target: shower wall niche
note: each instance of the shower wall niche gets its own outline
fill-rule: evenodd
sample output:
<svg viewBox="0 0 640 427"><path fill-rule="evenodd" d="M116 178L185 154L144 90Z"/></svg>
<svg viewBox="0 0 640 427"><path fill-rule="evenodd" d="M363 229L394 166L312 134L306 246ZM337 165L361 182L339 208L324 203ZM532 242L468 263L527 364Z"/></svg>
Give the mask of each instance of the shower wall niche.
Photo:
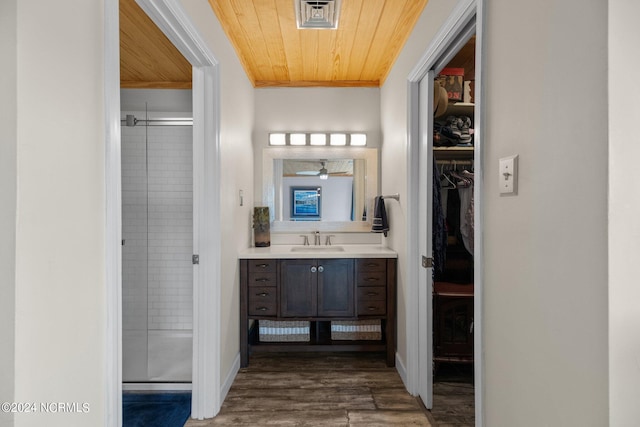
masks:
<svg viewBox="0 0 640 427"><path fill-rule="evenodd" d="M147 122L144 112L122 112L137 117L135 126L122 125L122 215L123 379L124 383L177 382L191 382L193 309L193 181L192 126L173 124L165 119L171 116L154 113Z"/></svg>

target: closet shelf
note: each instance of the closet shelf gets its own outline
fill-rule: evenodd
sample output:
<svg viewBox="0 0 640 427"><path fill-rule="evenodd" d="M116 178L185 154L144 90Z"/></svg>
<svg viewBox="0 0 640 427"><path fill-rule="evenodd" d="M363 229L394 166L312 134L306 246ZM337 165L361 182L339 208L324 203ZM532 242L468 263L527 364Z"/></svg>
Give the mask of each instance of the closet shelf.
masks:
<svg viewBox="0 0 640 427"><path fill-rule="evenodd" d="M465 147L451 146L452 147L444 146L435 146L437 147L433 147L434 151L438 151L465 152L470 152L470 153L474 151L474 147L473 146L469 147Z"/></svg>
<svg viewBox="0 0 640 427"><path fill-rule="evenodd" d="M456 116L468 116L473 120L475 105L472 103L466 103L458 102L456 103L450 103L447 108L444 114L441 116L443 119L451 115Z"/></svg>
<svg viewBox="0 0 640 427"><path fill-rule="evenodd" d="M474 156L474 147L433 147L434 157L438 160L472 160Z"/></svg>

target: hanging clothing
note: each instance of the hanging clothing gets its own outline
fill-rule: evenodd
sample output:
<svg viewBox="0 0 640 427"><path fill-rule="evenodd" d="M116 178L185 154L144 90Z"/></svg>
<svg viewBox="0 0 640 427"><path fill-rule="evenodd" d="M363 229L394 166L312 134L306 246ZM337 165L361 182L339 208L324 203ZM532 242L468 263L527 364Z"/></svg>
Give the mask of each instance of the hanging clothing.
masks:
<svg viewBox="0 0 640 427"><path fill-rule="evenodd" d="M458 189L460 197L460 231L464 245L468 252L472 255L474 254L474 232L473 213L474 215L473 198L474 189L473 180L473 174L465 170L460 177L467 178L465 181L469 184L465 186L458 186Z"/></svg>
<svg viewBox="0 0 640 427"><path fill-rule="evenodd" d="M434 277L444 271L446 256L447 239L446 218L443 207L440 184L440 178L436 164L436 161L434 157L433 166L432 199L433 208L432 211L432 233L433 273Z"/></svg>

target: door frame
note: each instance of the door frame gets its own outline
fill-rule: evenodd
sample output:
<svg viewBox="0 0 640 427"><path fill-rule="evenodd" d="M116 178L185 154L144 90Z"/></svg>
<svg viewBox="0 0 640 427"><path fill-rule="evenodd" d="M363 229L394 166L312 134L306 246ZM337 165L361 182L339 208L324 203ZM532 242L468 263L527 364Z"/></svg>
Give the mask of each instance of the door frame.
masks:
<svg viewBox="0 0 640 427"><path fill-rule="evenodd" d="M428 161L432 142L429 134L432 120L420 111L433 111L433 84L425 86L421 84L424 79L438 71L451 59L447 55L454 51L454 47L470 28L470 22L476 35L476 69L474 135L475 140L474 161L475 166L474 211L475 234L474 245L474 346L475 412L476 426L484 426L483 394L484 388L483 314L483 236L482 232L483 216L483 125L484 121L483 104L483 38L484 0L460 0L451 13L407 78L408 96L408 132L407 167L408 171L407 244L407 283L414 284L407 289L407 369L408 389L414 395L420 395L422 382L427 381L427 407L431 408L433 395L432 384L432 316L431 307L427 307L429 299L427 286L431 271L422 267L422 255L431 256L425 252L428 247L427 227L428 203L425 196L431 192L426 186L432 166ZM427 322L427 329L421 328L421 320ZM420 302L420 296L424 296L425 301Z"/></svg>
<svg viewBox="0 0 640 427"><path fill-rule="evenodd" d="M214 417L219 411L221 404L220 357L220 260L221 250L220 227L220 80L219 64L178 0L135 0L193 67L192 88L193 94L194 210L193 215L194 237L194 253L199 255L200 263L194 267L194 283L192 397L191 417L201 419ZM105 401L105 425L122 425L122 267L121 166L120 107L119 6L117 0L106 0L105 4L104 29L105 163L105 198L106 208L105 241L106 324L105 363L106 390Z"/></svg>

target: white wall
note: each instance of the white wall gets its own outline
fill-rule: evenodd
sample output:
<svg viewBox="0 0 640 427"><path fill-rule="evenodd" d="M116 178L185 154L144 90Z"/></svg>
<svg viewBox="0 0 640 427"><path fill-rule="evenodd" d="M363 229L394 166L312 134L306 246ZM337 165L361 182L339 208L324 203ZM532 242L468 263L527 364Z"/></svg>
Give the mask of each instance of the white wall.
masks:
<svg viewBox="0 0 640 427"><path fill-rule="evenodd" d="M636 18L640 15L640 3L627 0L609 0L609 250L609 386L610 426L635 426L640 416L640 406L637 401L640 378L640 304L640 291L637 266L640 249L640 225L637 220L640 209L640 193L636 188L638 166L635 161L640 157L640 146L636 137L629 137L628 126L632 123L637 123L640 113L640 87L635 81L629 82L629 70L640 67L640 58L632 53L637 50L640 33Z"/></svg>
<svg viewBox="0 0 640 427"><path fill-rule="evenodd" d="M15 426L101 426L105 419L105 333L106 329L104 173L105 153L103 42L104 4L99 2L25 0L19 2L17 10L17 76L12 80L17 92L17 199L15 316L15 402L73 402L89 404L89 413L16 414Z"/></svg>
<svg viewBox="0 0 640 427"><path fill-rule="evenodd" d="M498 0L487 6L486 26L485 99L485 171L485 282L486 422L491 426L552 424L560 425L604 426L608 422L607 361L607 56L607 4L599 0L542 1L535 4L522 0ZM517 197L499 197L497 184L498 158L519 153L519 192Z"/></svg>
<svg viewBox="0 0 640 427"><path fill-rule="evenodd" d="M144 112L146 106L147 112L179 112L190 113L193 111L192 94L192 90L188 89L120 89L121 110L129 112L139 111ZM139 119L145 118L135 115Z"/></svg>
<svg viewBox="0 0 640 427"><path fill-rule="evenodd" d="M607 11L605 2L579 0L531 2L523 0L494 0L486 2L485 49L485 171L484 276L485 426L573 425L602 426L608 424L607 361L607 87ZM382 92L383 138L383 193L407 184L395 171L405 168L406 122L406 74L419 58L406 56L418 49L424 50L451 6L444 1L430 1ZM497 185L498 157L520 154L519 194L515 197L499 197ZM391 245L404 257L405 236L390 236ZM405 284L400 270L400 293L413 284ZM390 212L394 222L405 217ZM392 223L392 228L403 230L404 224Z"/></svg>
<svg viewBox="0 0 640 427"><path fill-rule="evenodd" d="M0 55L3 59L0 63L0 73L3 77L0 81L0 148L0 295L0 335L2 342L0 349L0 402L13 402L15 381L14 369L15 355L15 260L16 238L15 232L16 216L16 180L17 96L16 84L17 74L16 20L17 0L0 1ZM0 426L11 426L13 422L13 414L0 411Z"/></svg>
<svg viewBox="0 0 640 427"><path fill-rule="evenodd" d="M253 152L251 139L254 126L254 91L232 47L208 3L200 0L182 0L184 7L220 64L221 82L221 134L220 138L221 152L221 221L223 226L221 232L222 245L221 316L221 380L224 382L239 354L239 271L237 255L238 251L249 246L251 238L251 216L253 204ZM240 206L239 190L244 194L243 206Z"/></svg>

